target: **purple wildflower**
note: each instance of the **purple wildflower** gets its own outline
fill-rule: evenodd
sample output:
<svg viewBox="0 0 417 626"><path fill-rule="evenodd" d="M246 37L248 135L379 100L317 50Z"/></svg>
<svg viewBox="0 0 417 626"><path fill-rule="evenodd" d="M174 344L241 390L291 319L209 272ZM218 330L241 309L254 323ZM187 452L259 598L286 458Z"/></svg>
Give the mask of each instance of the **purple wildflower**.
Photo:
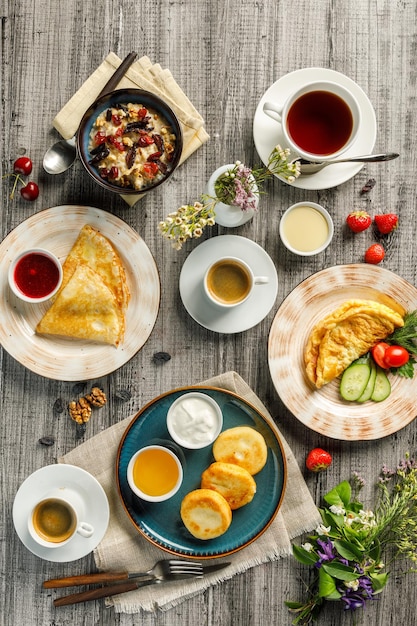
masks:
<svg viewBox="0 0 417 626"><path fill-rule="evenodd" d="M317 553L320 559L315 563L315 567L320 568L323 562L332 560L335 558L333 542L329 539L323 540L318 537L317 543L321 550L317 550Z"/></svg>
<svg viewBox="0 0 417 626"><path fill-rule="evenodd" d="M341 599L345 604L345 610L351 610L353 611L364 606L367 599L374 599L374 594L371 581L367 576L361 576L357 581L358 585L356 589L348 588L339 589L339 591L343 592Z"/></svg>

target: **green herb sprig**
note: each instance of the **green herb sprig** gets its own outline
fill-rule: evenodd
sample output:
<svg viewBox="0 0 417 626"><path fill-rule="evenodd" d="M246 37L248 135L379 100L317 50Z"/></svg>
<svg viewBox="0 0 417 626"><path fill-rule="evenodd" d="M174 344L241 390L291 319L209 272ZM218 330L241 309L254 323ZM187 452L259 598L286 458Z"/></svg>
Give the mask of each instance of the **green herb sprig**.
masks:
<svg viewBox="0 0 417 626"><path fill-rule="evenodd" d="M385 340L388 344L401 346L404 348L412 355L417 356L417 309L411 312L406 314L404 318L404 326L400 328L396 328L394 332Z"/></svg>

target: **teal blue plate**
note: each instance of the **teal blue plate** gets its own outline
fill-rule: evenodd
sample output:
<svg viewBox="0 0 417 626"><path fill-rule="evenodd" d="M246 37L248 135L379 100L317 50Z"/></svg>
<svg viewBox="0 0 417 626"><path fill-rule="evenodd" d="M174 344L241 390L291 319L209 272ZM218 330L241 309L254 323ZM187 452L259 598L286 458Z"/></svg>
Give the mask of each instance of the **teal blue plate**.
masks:
<svg viewBox="0 0 417 626"><path fill-rule="evenodd" d="M278 433L256 408L232 392L210 387L187 387L174 390L153 400L138 413L129 425L123 436L118 449L116 468L117 487L125 510L134 527L151 543L172 554L199 559L222 557L242 549L255 540L266 530L276 516L283 499L286 480L286 461ZM223 430L242 425L253 427L264 436L268 449L267 461L263 469L254 477L257 485L257 490L252 502L233 512L232 522L227 532L217 538L206 541L197 539L188 532L180 517L181 501L187 493L199 487L201 474L214 460L211 445L199 450L188 450L180 447L171 439L166 426L166 418L169 407L179 396L195 390L205 393L217 401L223 411ZM184 468L184 479L180 490L170 500L159 503L148 503L137 498L129 488L127 480L127 467L130 459L140 447L156 443L168 446L178 454Z"/></svg>

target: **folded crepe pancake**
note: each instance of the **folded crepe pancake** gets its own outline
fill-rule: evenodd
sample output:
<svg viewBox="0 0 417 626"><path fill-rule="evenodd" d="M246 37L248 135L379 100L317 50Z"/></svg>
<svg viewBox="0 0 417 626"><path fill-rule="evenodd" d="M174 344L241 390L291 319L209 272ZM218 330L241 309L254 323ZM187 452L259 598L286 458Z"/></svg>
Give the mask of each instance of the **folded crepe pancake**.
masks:
<svg viewBox="0 0 417 626"><path fill-rule="evenodd" d="M79 265L83 264L87 265L100 276L102 280L115 296L119 319L122 330L122 337L124 333L125 313L130 297L126 279L125 271L118 253L110 241L96 229L87 224L81 230L63 265L63 282L61 287L62 291Z"/></svg>
<svg viewBox="0 0 417 626"><path fill-rule="evenodd" d="M79 264L49 309L40 321L35 330L39 333L95 341L110 344L117 346L122 338L123 329L120 324L118 307L115 295L104 283L98 274L87 265Z"/></svg>
<svg viewBox="0 0 417 626"><path fill-rule="evenodd" d="M379 341L383 340L394 331L395 327L402 327L404 323L402 316L391 308L378 302L369 300L349 300L317 324L313 329L308 340L304 355L304 359L307 376L316 387L320 388L338 376L355 360L366 353Z"/></svg>

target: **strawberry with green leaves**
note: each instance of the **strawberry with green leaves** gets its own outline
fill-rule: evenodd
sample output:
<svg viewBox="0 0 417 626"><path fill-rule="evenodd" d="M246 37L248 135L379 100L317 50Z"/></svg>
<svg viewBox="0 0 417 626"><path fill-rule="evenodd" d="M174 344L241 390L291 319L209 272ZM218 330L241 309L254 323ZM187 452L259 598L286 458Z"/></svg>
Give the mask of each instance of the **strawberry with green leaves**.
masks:
<svg viewBox="0 0 417 626"><path fill-rule="evenodd" d="M326 470L331 465L332 461L332 457L330 453L320 448L314 448L308 453L306 460L306 465L307 469L313 472L318 472Z"/></svg>
<svg viewBox="0 0 417 626"><path fill-rule="evenodd" d="M354 233L358 233L368 229L372 222L370 215L365 211L353 211L347 216L346 221L348 226Z"/></svg>

